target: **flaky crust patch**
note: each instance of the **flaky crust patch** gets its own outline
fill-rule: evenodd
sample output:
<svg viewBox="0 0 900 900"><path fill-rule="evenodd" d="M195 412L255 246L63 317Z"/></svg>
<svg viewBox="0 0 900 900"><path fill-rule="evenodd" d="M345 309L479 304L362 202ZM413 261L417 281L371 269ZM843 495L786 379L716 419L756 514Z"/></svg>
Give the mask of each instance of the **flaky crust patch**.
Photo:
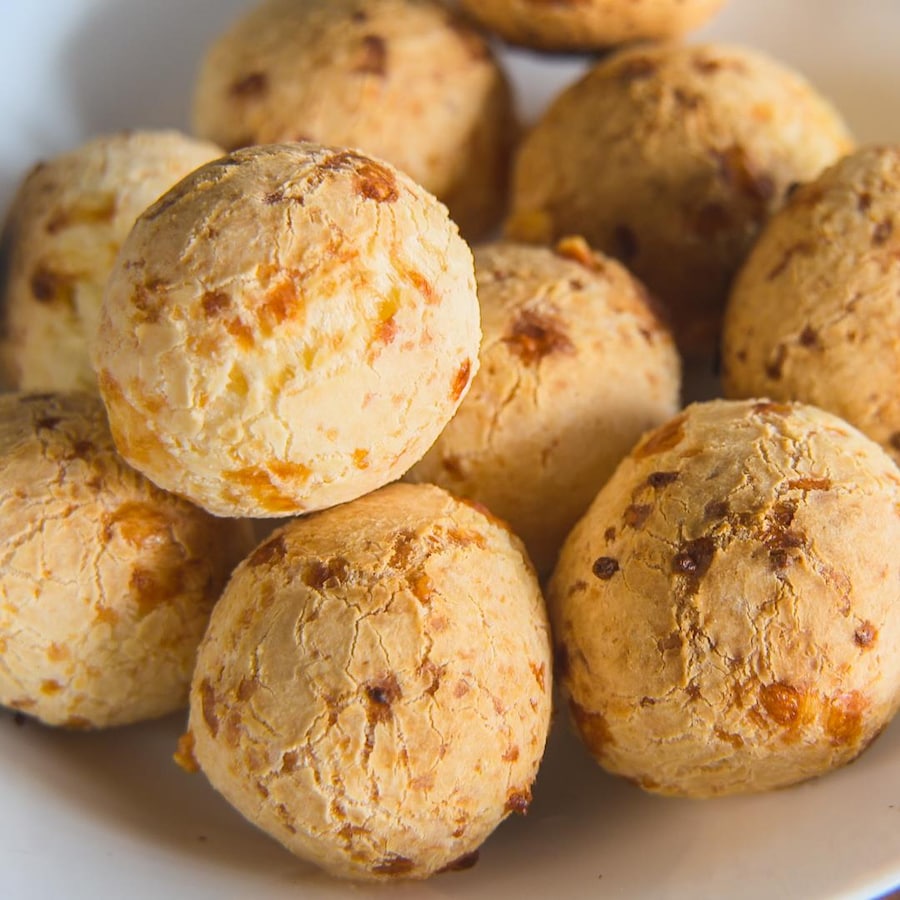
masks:
<svg viewBox="0 0 900 900"><path fill-rule="evenodd" d="M677 37L705 22L722 6L724 0L578 0L566 2L548 2L544 0L462 0L462 6L474 19L512 43L545 50L596 50L638 40L657 40Z"/></svg>
<svg viewBox="0 0 900 900"><path fill-rule="evenodd" d="M218 146L171 131L137 131L98 137L69 152L36 166L25 178L10 208L0 252L7 255L4 284L0 284L3 338L0 342L0 376L9 390L43 391L80 389L96 391L96 379L90 363L89 345L96 333L104 289L118 251L138 216L180 179L199 166L223 154Z"/></svg>
<svg viewBox="0 0 900 900"><path fill-rule="evenodd" d="M347 501L399 477L424 453L456 409L477 369L480 326L471 253L440 203L392 167L354 151L298 144L248 148L202 168L170 191L138 220L118 259L105 299L95 361L115 440L122 455L154 481L219 515L286 516Z"/></svg>
<svg viewBox="0 0 900 900"><path fill-rule="evenodd" d="M53 395L7 394L0 396L0 698L0 702L49 723L74 728L107 727L163 715L185 705L197 647L212 608L233 566L247 550L251 536L246 523L214 519L185 501L159 490L124 463L114 450L102 405L96 396L74 393Z"/></svg>
<svg viewBox="0 0 900 900"><path fill-rule="evenodd" d="M447 4L424 0L266 0L235 22L209 49L201 67L194 95L194 131L229 148L306 139L330 145L356 147L392 163L446 203L465 236L478 237L494 227L505 211L510 153L517 136L510 86L487 40Z"/></svg>
<svg viewBox="0 0 900 900"><path fill-rule="evenodd" d="M478 846L509 812L525 812L549 727L551 684L549 631L537 582L518 539L481 511L432 486L396 484L345 505L299 519L279 529L237 569L217 608L199 654L191 695L190 736L195 758L214 786L248 818L299 855L340 876L361 879L422 878L439 870L471 864Z"/></svg>
<svg viewBox="0 0 900 900"><path fill-rule="evenodd" d="M723 384L728 397L765 396L814 404L841 416L877 442L900 464L900 273L896 263L900 245L900 148L887 146L865 148L837 163L812 183L796 189L782 211L771 220L739 273L727 307L723 337Z"/></svg>
<svg viewBox="0 0 900 900"><path fill-rule="evenodd" d="M652 791L685 796L704 796L766 790L820 775L855 758L879 733L900 706L900 610L895 599L900 570L896 548L900 533L900 480L895 465L879 447L837 417L801 404L714 401L695 405L644 438L616 472L567 541L549 591L561 680L575 725L600 764Z"/></svg>
<svg viewBox="0 0 900 900"><path fill-rule="evenodd" d="M582 234L592 246L621 260L668 306L676 338L684 353L711 354L718 341L722 312L732 278L765 220L779 207L790 184L810 179L853 147L849 134L836 111L800 76L758 52L724 45L683 46L665 44L634 47L607 57L560 95L522 144L514 166L512 213L506 227L510 238L549 243L566 234Z"/></svg>
<svg viewBox="0 0 900 900"><path fill-rule="evenodd" d="M462 406L426 455L409 473L409 479L440 484L453 492L477 500L506 521L524 541L539 572L548 576L563 540L609 476L644 431L672 417L679 407L680 363L671 335L656 313L644 288L613 260L593 252L581 238L562 239L554 250L502 242L475 248L475 264L484 335L480 353L480 369Z"/></svg>

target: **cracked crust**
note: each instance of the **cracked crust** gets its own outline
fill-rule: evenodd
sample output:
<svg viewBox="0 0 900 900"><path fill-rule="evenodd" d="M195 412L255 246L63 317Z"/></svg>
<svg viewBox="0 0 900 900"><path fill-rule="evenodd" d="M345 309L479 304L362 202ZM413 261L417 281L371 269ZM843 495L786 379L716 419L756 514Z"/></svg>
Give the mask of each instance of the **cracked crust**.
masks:
<svg viewBox="0 0 900 900"><path fill-rule="evenodd" d="M0 350L4 381L12 390L98 390L87 347L96 332L104 289L118 251L138 216L167 190L194 169L223 154L218 146L170 131L140 131L99 137L68 153L36 166L26 177L12 205L5 228L3 253L8 254L6 281L2 286L3 341Z"/></svg>
<svg viewBox="0 0 900 900"><path fill-rule="evenodd" d="M216 609L200 651L191 693L190 740L193 755L214 786L249 819L293 851L340 876L359 879L418 878L464 863L509 812L525 812L549 727L551 683L549 632L539 587L519 541L483 512L434 486L396 484L348 504L294 521L278 530L239 566Z"/></svg>
<svg viewBox="0 0 900 900"><path fill-rule="evenodd" d="M566 51L598 50L623 43L641 40L658 40L677 37L703 24L723 5L724 0L554 0L462 0L462 6L476 21L512 43L543 50Z"/></svg>
<svg viewBox="0 0 900 900"><path fill-rule="evenodd" d="M214 519L186 502L160 490L127 466L115 452L100 399L91 394L4 394L0 400L0 702L51 724L80 729L120 725L165 714L185 705L196 652L212 608L232 568L246 551L252 536L246 523Z"/></svg>
<svg viewBox="0 0 900 900"><path fill-rule="evenodd" d="M657 316L645 291L617 262L592 252L580 237L562 240L554 250L509 243L491 244L475 250L476 276L484 330L479 372L464 403L428 453L409 473L410 480L437 483L457 494L477 500L506 521L525 543L539 573L548 576L563 540L614 469L644 431L670 418L679 407L680 364L670 333Z"/></svg>
<svg viewBox="0 0 900 900"><path fill-rule="evenodd" d="M900 248L900 148L871 146L841 161L815 181L795 190L783 210L767 225L737 278L726 314L723 341L723 383L728 397L763 396L811 403L843 417L878 443L900 464L900 271L896 265Z"/></svg>
<svg viewBox="0 0 900 900"><path fill-rule="evenodd" d="M105 298L95 356L99 381L118 449L128 461L162 487L183 495L217 515L272 517L292 515L351 500L398 477L422 456L459 405L477 368L480 325L471 254L442 205L394 168L353 151L300 144L247 148L195 171L141 216L121 252Z"/></svg>
<svg viewBox="0 0 900 900"><path fill-rule="evenodd" d="M600 764L654 792L700 796L767 790L819 775L854 759L880 732L900 705L900 615L895 593L900 576L900 480L895 465L879 447L836 416L799 404L717 401L693 406L642 440L613 476L567 541L551 583L549 599L559 662L558 671L576 727Z"/></svg>
<svg viewBox="0 0 900 900"><path fill-rule="evenodd" d="M517 134L510 87L486 39L444 4L426 0L268 0L234 23L210 48L201 67L194 98L194 130L232 150L246 145L304 140L357 148L388 161L445 202L465 235L476 238L496 225L504 210L507 193L509 158Z"/></svg>
<svg viewBox="0 0 900 900"><path fill-rule="evenodd" d="M717 343L729 283L765 220L781 205L785 192L794 182L808 180L851 149L851 138L836 111L799 75L759 53L723 45L682 46L665 44L638 47L612 54L559 96L522 144L514 167L512 211L506 234L515 239L548 243L566 234L582 234L591 245L622 260L669 308L676 339L684 353L711 354Z"/></svg>

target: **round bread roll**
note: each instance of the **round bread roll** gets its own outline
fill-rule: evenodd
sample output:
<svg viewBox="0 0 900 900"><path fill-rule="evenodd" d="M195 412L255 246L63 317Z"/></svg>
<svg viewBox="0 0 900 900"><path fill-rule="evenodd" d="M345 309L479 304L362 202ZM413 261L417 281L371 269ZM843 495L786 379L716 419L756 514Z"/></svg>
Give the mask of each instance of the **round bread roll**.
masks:
<svg viewBox="0 0 900 900"><path fill-rule="evenodd" d="M727 309L723 337L723 384L729 397L764 396L808 402L836 413L879 443L900 463L900 270L897 265L900 242L900 147L867 147L836 164L814 182L795 191L783 210L768 224L737 278Z"/></svg>
<svg viewBox="0 0 900 900"><path fill-rule="evenodd" d="M117 446L125 458L157 484L182 495L218 515L272 517L292 515L347 501L399 477L424 454L456 409L477 369L480 326L471 253L440 203L393 168L352 151L298 144L248 148L213 163L190 175L141 216L123 247L108 285L96 349L96 368Z"/></svg>
<svg viewBox="0 0 900 900"><path fill-rule="evenodd" d="M722 6L724 0L580 0L576 2L548 2L544 0L462 0L462 6L474 19L512 43L544 50L564 51L595 50L630 41L676 37L704 23Z"/></svg>
<svg viewBox="0 0 900 900"><path fill-rule="evenodd" d="M514 167L513 210L506 232L514 239L548 243L565 234L582 234L591 245L624 261L669 308L676 337L684 353L708 356L717 344L722 313L731 279L757 234L792 183L810 179L852 147L848 132L835 110L798 75L758 53L733 47L658 45L625 50L603 60L575 84L563 92L524 141Z"/></svg>
<svg viewBox="0 0 900 900"><path fill-rule="evenodd" d="M599 764L657 793L697 797L767 790L819 775L854 759L881 731L900 705L900 556L900 473L883 450L837 417L812 407L756 401L696 404L642 440L603 489L565 544L550 589L551 618L558 647L559 673L575 724Z"/></svg>
<svg viewBox="0 0 900 900"><path fill-rule="evenodd" d="M484 330L479 372L465 401L426 456L408 473L411 480L436 482L454 493L479 501L506 521L524 542L540 574L548 576L564 538L618 464L645 431L669 419L679 409L680 363L670 333L657 317L643 288L620 264L593 252L581 238L561 240L555 250L507 243L491 244L475 251L476 276Z"/></svg>
<svg viewBox="0 0 900 900"><path fill-rule="evenodd" d="M189 172L222 154L220 147L170 131L143 131L100 136L72 151L34 168L23 182L10 210L4 237L4 249L8 256L5 284L0 285L0 306L4 336L0 350L4 381L10 389L53 391L79 389L97 391L96 379L90 363L88 345L95 335L105 286L119 248L140 213Z"/></svg>
<svg viewBox="0 0 900 900"><path fill-rule="evenodd" d="M300 140L357 148L390 162L445 202L462 231L471 238L495 226L503 212L507 193L509 158L516 135L511 89L486 40L454 12L436 0L265 0L231 26L210 48L204 60L195 90L193 119L196 132L233 149L248 145Z"/></svg>
<svg viewBox="0 0 900 900"><path fill-rule="evenodd" d="M434 486L395 484L345 505L291 522L277 531L239 566L217 606L200 650L191 691L190 729L181 746L181 762L197 762L212 783L242 814L294 852L338 876L359 879L423 878L437 871L473 864L477 848L510 812L525 813L549 728L551 701L550 638L540 590L521 543L496 520Z"/></svg>
<svg viewBox="0 0 900 900"><path fill-rule="evenodd" d="M99 397L86 393L3 394L0 403L0 703L52 724L75 728L96 728L125 724L166 714L185 705L197 648L213 607L233 567L252 545L247 522L214 519L192 505L157 488L126 465L115 452Z"/></svg>

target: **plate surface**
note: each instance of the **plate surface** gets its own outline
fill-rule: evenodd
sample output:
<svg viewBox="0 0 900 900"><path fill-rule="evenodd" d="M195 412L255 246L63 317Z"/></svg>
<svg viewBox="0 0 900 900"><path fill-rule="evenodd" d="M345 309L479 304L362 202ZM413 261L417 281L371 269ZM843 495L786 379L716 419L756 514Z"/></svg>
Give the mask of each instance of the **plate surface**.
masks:
<svg viewBox="0 0 900 900"><path fill-rule="evenodd" d="M702 802L656 798L603 774L569 734L562 716L556 724L528 818L507 821L486 844L475 869L419 884L374 889L333 882L295 859L239 818L199 776L186 776L170 760L184 717L102 734L64 734L0 713L0 897L122 899L190 897L194 900L260 897L310 899L377 896L500 900L516 897L776 898L871 897L900 884L900 723L895 723L858 762L821 780L769 795ZM37 160L69 148L96 133L127 127L185 126L193 75L204 46L244 4L239 0L40 0L34 3L4 3L0 47L6 76L0 83L0 106L8 123L0 133L0 210L5 210L19 177ZM735 0L697 36L754 45L799 68L842 110L861 142L900 140L900 53L900 4L894 0ZM581 61L506 53L526 116L532 116L581 68Z"/></svg>

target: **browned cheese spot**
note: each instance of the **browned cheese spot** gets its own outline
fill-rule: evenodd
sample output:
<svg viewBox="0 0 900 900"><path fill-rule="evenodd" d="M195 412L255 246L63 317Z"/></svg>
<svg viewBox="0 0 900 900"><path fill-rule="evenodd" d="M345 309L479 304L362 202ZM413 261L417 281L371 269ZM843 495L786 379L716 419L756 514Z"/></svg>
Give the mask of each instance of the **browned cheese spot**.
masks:
<svg viewBox="0 0 900 900"><path fill-rule="evenodd" d="M174 762L184 771L190 774L194 774L199 772L200 768L195 756L195 738L193 733L189 730L179 737L177 744L177 748L173 755Z"/></svg>
<svg viewBox="0 0 900 900"><path fill-rule="evenodd" d="M372 870L375 874L393 876L403 876L408 874L414 869L415 865L414 861L404 856L396 854L388 854L373 866Z"/></svg>
<svg viewBox="0 0 900 900"><path fill-rule="evenodd" d="M465 359L458 370L452 383L450 397L454 403L460 399L469 383L471 372L471 360Z"/></svg>
<svg viewBox="0 0 900 900"><path fill-rule="evenodd" d="M714 729L714 733L717 739L729 744L736 749L741 749L744 745L744 740L739 734L728 732L718 727Z"/></svg>
<svg viewBox="0 0 900 900"><path fill-rule="evenodd" d="M650 57L640 56L633 56L618 66L618 73L620 80L626 84L651 78L655 76L658 70L658 65L656 61Z"/></svg>
<svg viewBox="0 0 900 900"><path fill-rule="evenodd" d="M716 548L713 538L706 536L684 543L678 553L672 559L672 571L687 578L689 591L693 593L698 589L700 580L709 569L715 554Z"/></svg>
<svg viewBox="0 0 900 900"><path fill-rule="evenodd" d="M545 677L546 671L545 666L542 662L539 666L533 662L529 662L529 667L534 677L539 689L543 692L545 689Z"/></svg>
<svg viewBox="0 0 900 900"><path fill-rule="evenodd" d="M132 593L140 617L146 616L162 605L170 601L184 590L184 571L180 564L158 565L152 570L137 566L132 572L129 582L129 588Z"/></svg>
<svg viewBox="0 0 900 900"><path fill-rule="evenodd" d="M504 811L526 816L532 799L532 794L530 788L526 787L519 789L513 789L508 792Z"/></svg>
<svg viewBox="0 0 900 900"><path fill-rule="evenodd" d="M246 702L256 693L259 688L260 684L259 680L255 677L247 678L242 678L235 691L235 695L238 701L242 702Z"/></svg>
<svg viewBox="0 0 900 900"><path fill-rule="evenodd" d="M625 525L634 529L640 529L645 523L652 511L652 506L644 504L637 505L633 504L625 508L623 519Z"/></svg>
<svg viewBox="0 0 900 900"><path fill-rule="evenodd" d="M679 415L650 433L633 451L634 458L640 460L672 449L680 443L684 436L684 427L685 419L684 415Z"/></svg>
<svg viewBox="0 0 900 900"><path fill-rule="evenodd" d="M866 698L859 692L854 690L836 695L829 703L825 724L825 729L831 739L832 744L836 746L856 744L860 742L863 726L863 715L868 705Z"/></svg>
<svg viewBox="0 0 900 900"><path fill-rule="evenodd" d="M501 760L505 762L513 762L517 761L520 755L520 751L518 746L512 745L505 751L501 757Z"/></svg>
<svg viewBox="0 0 900 900"><path fill-rule="evenodd" d="M263 72L252 72L235 80L230 86L229 91L231 96L245 100L257 99L266 94L269 88L269 83L268 76Z"/></svg>
<svg viewBox="0 0 900 900"><path fill-rule="evenodd" d="M301 464L272 461L267 469L256 465L234 470L227 470L222 473L223 480L244 487L253 499L267 512L290 512L297 511L299 504L296 498L277 487L272 480L272 475L291 481L305 481L311 473L308 467Z"/></svg>
<svg viewBox="0 0 900 900"><path fill-rule="evenodd" d="M62 690L62 686L56 680L50 679L46 679L42 681L40 688L41 693L48 696L52 696L58 693Z"/></svg>
<svg viewBox="0 0 900 900"><path fill-rule="evenodd" d="M503 340L512 354L516 356L526 365L535 365L550 354L572 354L575 350L574 345L559 323L552 318L532 310L522 310Z"/></svg>
<svg viewBox="0 0 900 900"><path fill-rule="evenodd" d="M872 241L875 246L881 246L887 242L893 233L893 223L891 219L885 219L877 224L874 229L872 235Z"/></svg>
<svg viewBox="0 0 900 900"><path fill-rule="evenodd" d="M819 343L819 333L808 324L807 324L800 333L798 340L800 345L807 348L816 347Z"/></svg>
<svg viewBox="0 0 900 900"><path fill-rule="evenodd" d="M362 37L360 50L357 62L352 71L360 74L384 77L387 72L387 44L381 36L374 34L367 34Z"/></svg>
<svg viewBox="0 0 900 900"><path fill-rule="evenodd" d="M402 697L401 690L395 674L391 673L369 682L364 685L365 694L368 701L368 715L371 721L387 721L391 716L391 705Z"/></svg>
<svg viewBox="0 0 900 900"><path fill-rule="evenodd" d="M614 526L610 526L605 530L604 534L604 538L606 543L610 543L615 539L616 535L616 529Z"/></svg>
<svg viewBox="0 0 900 900"><path fill-rule="evenodd" d="M561 257L578 263L591 271L599 271L602 267L600 261L584 238L580 236L568 236L559 240L554 248L554 252Z"/></svg>
<svg viewBox="0 0 900 900"><path fill-rule="evenodd" d="M30 282L31 292L37 301L44 304L61 303L71 306L74 304L74 288L71 277L64 275L40 264L32 274Z"/></svg>
<svg viewBox="0 0 900 900"><path fill-rule="evenodd" d="M293 283L289 281L284 281L269 289L263 297L256 310L257 319L264 334L269 334L280 325L287 321L298 319L304 308L304 302Z"/></svg>
<svg viewBox="0 0 900 900"><path fill-rule="evenodd" d="M262 544L254 551L248 559L247 564L250 567L255 567L277 563L284 559L286 552L286 544L282 535L278 535Z"/></svg>
<svg viewBox="0 0 900 900"><path fill-rule="evenodd" d="M679 475L678 471L662 471L660 472L654 472L649 475L647 481L648 485L655 489L660 489L672 484L678 479Z"/></svg>
<svg viewBox="0 0 900 900"><path fill-rule="evenodd" d="M234 317L226 322L225 328L236 340L241 349L248 350L254 346L255 342L253 330L238 317Z"/></svg>
<svg viewBox="0 0 900 900"><path fill-rule="evenodd" d="M399 198L399 191L396 179L393 173L384 166L372 161L367 161L357 168L355 175L355 187L358 194L367 199L382 203L393 203Z"/></svg>
<svg viewBox="0 0 900 900"><path fill-rule="evenodd" d="M114 609L104 606L97 606L94 622L98 624L106 624L113 626L119 622L120 616Z"/></svg>
<svg viewBox="0 0 900 900"><path fill-rule="evenodd" d="M795 724L800 716L803 700L803 695L798 689L791 685L781 682L776 682L771 684L761 686L759 690L759 699L766 714L771 720L784 727L789 727Z"/></svg>
<svg viewBox="0 0 900 900"><path fill-rule="evenodd" d="M369 451L361 448L357 448L352 455L354 465L357 469L364 470L369 468L370 464Z"/></svg>
<svg viewBox="0 0 900 900"><path fill-rule="evenodd" d="M231 298L229 294L223 291L206 291L201 300L201 304L204 315L208 319L216 318L219 315L231 305Z"/></svg>
<svg viewBox="0 0 900 900"><path fill-rule="evenodd" d="M747 200L750 206L750 216L758 222L762 222L766 217L769 205L775 195L775 183L770 174L755 172L745 148L738 144L734 144L721 151L713 151L713 156L718 168L720 178L727 187Z"/></svg>
<svg viewBox="0 0 900 900"><path fill-rule="evenodd" d="M827 491L831 489L832 485L831 479L826 477L807 476L801 478L792 480L788 482L788 488L803 491Z"/></svg>
<svg viewBox="0 0 900 900"><path fill-rule="evenodd" d="M120 505L107 519L104 529L104 537L108 542L116 534L131 546L140 549L164 546L172 540L170 518L158 508L142 502L132 501Z"/></svg>
<svg viewBox="0 0 900 900"><path fill-rule="evenodd" d="M52 642L46 652L47 659L52 662L60 662L70 658L71 654L69 648L65 645Z"/></svg>
<svg viewBox="0 0 900 900"><path fill-rule="evenodd" d="M570 699L569 705L572 716L577 728L590 752L596 756L600 756L606 747L614 744L615 742L606 719L602 713L589 711L585 709Z"/></svg>
<svg viewBox="0 0 900 900"><path fill-rule="evenodd" d="M441 298L434 286L427 278L424 274L412 269L406 269L402 271L403 277L413 285L413 287L421 293L427 305L435 305L440 303Z"/></svg>
<svg viewBox="0 0 900 900"><path fill-rule="evenodd" d="M282 754L281 772L286 773L290 773L296 770L298 764L299 756L298 751L287 751Z"/></svg>
<svg viewBox="0 0 900 900"><path fill-rule="evenodd" d="M202 714L205 722L210 733L213 738L217 737L219 729L219 719L216 711L217 701L214 689L211 683L208 679L204 679L200 685L200 694Z"/></svg>
<svg viewBox="0 0 900 900"><path fill-rule="evenodd" d="M302 578L304 583L315 590L332 589L346 583L349 579L351 574L351 567L349 562L345 557L338 556L325 560L312 560L305 567Z"/></svg>
<svg viewBox="0 0 900 900"><path fill-rule="evenodd" d="M619 570L619 564L617 560L611 557L603 556L595 560L592 566L592 572L594 576L601 580L610 580Z"/></svg>
<svg viewBox="0 0 900 900"><path fill-rule="evenodd" d="M854 632L854 641L861 649L869 649L877 641L878 631L872 622L867 620L860 625Z"/></svg>
<svg viewBox="0 0 900 900"><path fill-rule="evenodd" d="M475 866L479 860L479 851L476 850L465 854L452 861L445 866L438 870L438 874L456 871L461 871L469 869Z"/></svg>

